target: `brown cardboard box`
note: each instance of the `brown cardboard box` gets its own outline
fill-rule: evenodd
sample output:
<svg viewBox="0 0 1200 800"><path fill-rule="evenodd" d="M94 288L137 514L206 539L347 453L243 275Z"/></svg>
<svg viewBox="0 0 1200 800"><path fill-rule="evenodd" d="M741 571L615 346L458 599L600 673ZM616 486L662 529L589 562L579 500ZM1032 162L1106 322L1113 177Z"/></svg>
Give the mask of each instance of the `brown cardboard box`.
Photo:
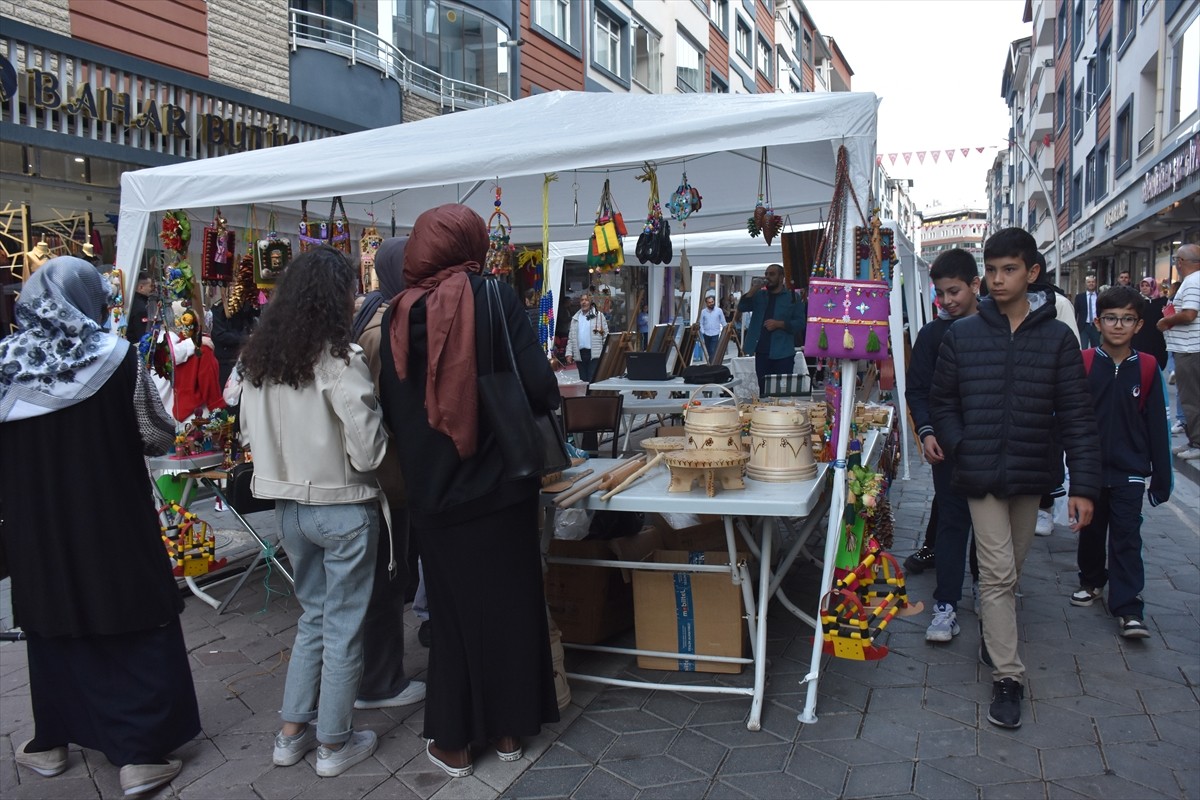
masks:
<svg viewBox="0 0 1200 800"><path fill-rule="evenodd" d="M546 600L552 617L561 630L563 642L593 644L628 630L633 624L633 596L628 571L604 567L575 565L549 564L545 577ZM648 528L642 534L607 541L591 540L552 540L547 555L585 559L613 559L639 561L663 544L657 531Z"/></svg>
<svg viewBox="0 0 1200 800"><path fill-rule="evenodd" d="M717 515L698 515L700 522L691 526L675 529L661 514L650 514L649 521L661 534L663 542L662 549L683 551L712 550L728 551L723 518Z"/></svg>
<svg viewBox="0 0 1200 800"><path fill-rule="evenodd" d="M733 585L729 575L716 573L678 573L634 569L633 578L636 645L638 649L742 657L747 632L740 587ZM638 656L638 667L650 669L740 674L743 664ZM685 551L657 550L644 560L662 563L688 563L689 553ZM704 564L728 564L728 553L722 550L704 552ZM744 554L738 553L739 560L745 559Z"/></svg>

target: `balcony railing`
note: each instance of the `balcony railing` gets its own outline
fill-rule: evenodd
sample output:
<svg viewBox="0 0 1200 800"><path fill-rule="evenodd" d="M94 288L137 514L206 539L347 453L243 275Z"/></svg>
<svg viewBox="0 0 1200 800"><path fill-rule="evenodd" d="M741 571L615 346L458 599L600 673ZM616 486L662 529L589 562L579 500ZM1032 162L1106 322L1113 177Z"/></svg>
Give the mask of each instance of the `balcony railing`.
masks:
<svg viewBox="0 0 1200 800"><path fill-rule="evenodd" d="M1155 127L1152 126L1139 140L1137 153L1138 157L1146 154L1154 145Z"/></svg>
<svg viewBox="0 0 1200 800"><path fill-rule="evenodd" d="M331 17L292 9L290 13L290 43L293 51L298 47L310 47L345 56L351 64L362 64L373 68L395 81L404 89L437 101L444 108L459 110L509 102L511 98L502 92L443 75L430 68L413 62L392 44L371 31Z"/></svg>

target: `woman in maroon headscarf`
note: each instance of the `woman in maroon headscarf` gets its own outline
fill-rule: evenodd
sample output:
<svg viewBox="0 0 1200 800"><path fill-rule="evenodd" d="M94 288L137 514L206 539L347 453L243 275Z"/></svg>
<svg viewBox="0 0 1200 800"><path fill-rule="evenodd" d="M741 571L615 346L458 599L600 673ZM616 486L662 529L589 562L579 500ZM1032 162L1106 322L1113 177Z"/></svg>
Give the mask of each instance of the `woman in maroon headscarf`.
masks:
<svg viewBox="0 0 1200 800"><path fill-rule="evenodd" d="M380 386L384 416L401 446L400 459L409 498L410 523L423 563L433 624L424 719L429 759L455 778L472 773L471 744L491 740L501 760L513 761L522 757L521 738L537 735L543 723L558 720L543 589L537 523L538 478L512 479L506 472L501 451L478 405L477 352L492 347L484 278L479 273L488 245L487 228L481 217L464 205L445 205L425 212L416 220L404 255L406 287L385 315ZM498 285L514 357L532 408L546 411L559 405L558 385L514 291L501 281Z"/></svg>

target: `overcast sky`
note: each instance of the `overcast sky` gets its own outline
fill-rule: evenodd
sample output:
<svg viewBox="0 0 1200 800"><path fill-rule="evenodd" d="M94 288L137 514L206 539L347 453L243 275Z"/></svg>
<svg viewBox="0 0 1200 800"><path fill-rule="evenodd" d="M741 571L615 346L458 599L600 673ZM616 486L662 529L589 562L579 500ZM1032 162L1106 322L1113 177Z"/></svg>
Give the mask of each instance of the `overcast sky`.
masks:
<svg viewBox="0 0 1200 800"><path fill-rule="evenodd" d="M1032 34L1032 25L1021 22L1024 0L804 0L820 33L834 38L853 70L852 90L872 92L882 98L878 127L878 152L884 154L883 166L891 177L914 179L913 197L923 209L936 202L946 209L968 205L984 208L986 175L999 147L1005 146L1009 121L1007 107L999 94L1010 42ZM886 153L913 152L907 167L901 155L893 166ZM923 166L918 161L916 151L927 151ZM936 165L928 151L941 151ZM952 162L943 152L954 149ZM971 148L964 159L960 148ZM988 147L982 154L975 147Z"/></svg>

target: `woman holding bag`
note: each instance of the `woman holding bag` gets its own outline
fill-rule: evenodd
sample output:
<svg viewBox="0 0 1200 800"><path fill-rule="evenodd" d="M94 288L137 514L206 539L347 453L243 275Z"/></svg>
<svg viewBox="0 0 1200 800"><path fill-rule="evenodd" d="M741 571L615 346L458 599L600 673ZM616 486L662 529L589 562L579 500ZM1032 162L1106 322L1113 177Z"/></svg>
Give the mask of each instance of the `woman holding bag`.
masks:
<svg viewBox="0 0 1200 800"><path fill-rule="evenodd" d="M451 776L462 777L473 773L471 745L490 740L501 760L514 761L522 756L521 738L535 736L543 723L558 720L549 644L537 525L538 476L514 478L506 468L504 454L479 403L479 355L507 349L493 341L486 280L479 275L488 245L487 226L475 211L461 205L446 205L424 212L415 222L405 254L404 276L407 286L385 315L380 386L385 419L403 446L400 451L401 467L408 490L411 533L418 538L430 605L438 620L432 631L424 721L428 758ZM557 382L511 287L496 283L513 358L531 408L536 412L552 411L559 403Z"/></svg>

